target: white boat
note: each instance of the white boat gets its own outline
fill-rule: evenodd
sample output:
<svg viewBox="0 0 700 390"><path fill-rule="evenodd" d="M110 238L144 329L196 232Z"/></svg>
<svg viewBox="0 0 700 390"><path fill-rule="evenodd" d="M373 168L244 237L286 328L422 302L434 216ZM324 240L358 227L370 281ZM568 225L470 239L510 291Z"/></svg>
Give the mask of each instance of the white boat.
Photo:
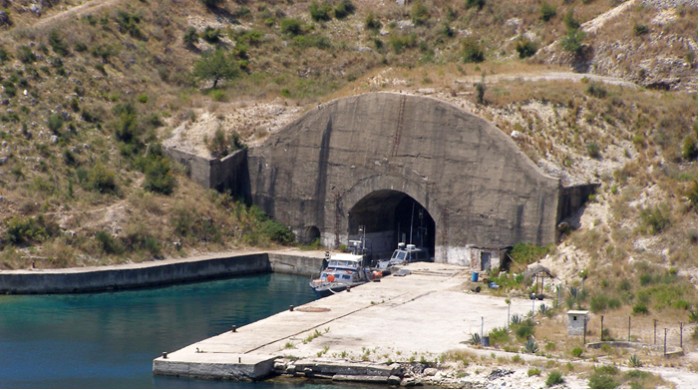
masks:
<svg viewBox="0 0 700 390"><path fill-rule="evenodd" d="M424 248L417 247L413 244L406 244L402 242L398 244L398 248L394 251L390 259L379 261L376 267L382 270L387 270L394 266L404 265L412 262L425 261L431 261L430 256L427 250Z"/></svg>
<svg viewBox="0 0 700 390"><path fill-rule="evenodd" d="M327 261L327 264L321 272L318 278L313 280L309 283L311 287L319 297L324 297L370 281L371 273L370 268L365 266L363 254L343 253L333 254Z"/></svg>

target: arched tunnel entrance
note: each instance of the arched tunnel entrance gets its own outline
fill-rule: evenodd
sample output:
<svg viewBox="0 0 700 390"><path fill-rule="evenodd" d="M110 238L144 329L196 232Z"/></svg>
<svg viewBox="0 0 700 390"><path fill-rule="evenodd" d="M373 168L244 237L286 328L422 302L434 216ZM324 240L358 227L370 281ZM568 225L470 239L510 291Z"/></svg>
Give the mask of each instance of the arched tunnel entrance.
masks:
<svg viewBox="0 0 700 390"><path fill-rule="evenodd" d="M349 220L348 232L350 237L357 237L360 226L364 226L367 242L372 251L374 259L388 258L400 242L426 248L432 258L435 253L435 222L427 210L413 198L403 192L391 190L380 190L371 193L360 200L349 211Z"/></svg>

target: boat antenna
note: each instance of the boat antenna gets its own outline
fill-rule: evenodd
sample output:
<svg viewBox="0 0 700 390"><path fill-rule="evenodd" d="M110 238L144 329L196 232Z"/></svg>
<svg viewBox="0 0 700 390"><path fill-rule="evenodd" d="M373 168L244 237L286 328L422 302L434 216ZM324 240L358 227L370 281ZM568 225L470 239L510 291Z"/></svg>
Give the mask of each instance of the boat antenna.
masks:
<svg viewBox="0 0 700 390"><path fill-rule="evenodd" d="M412 240L413 238L412 234L413 228L415 203L415 200L412 205L411 221L410 230L410 234L409 243L412 244L413 244Z"/></svg>

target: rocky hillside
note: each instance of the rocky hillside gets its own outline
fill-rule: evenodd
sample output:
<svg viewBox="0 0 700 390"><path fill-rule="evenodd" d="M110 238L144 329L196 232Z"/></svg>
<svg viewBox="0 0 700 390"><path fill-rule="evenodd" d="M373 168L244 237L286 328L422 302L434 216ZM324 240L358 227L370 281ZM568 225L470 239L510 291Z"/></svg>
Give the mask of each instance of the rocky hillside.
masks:
<svg viewBox="0 0 700 390"><path fill-rule="evenodd" d="M258 210L189 183L181 169L163 156L163 147L174 147L205 155L222 155L234 149L260 142L314 105L338 97L373 91L394 91L435 96L489 119L515 140L536 163L566 183L601 182L601 190L581 215L569 221L570 231L543 261L565 280L575 284L584 276L596 274L610 286L632 279L630 289L618 287L606 299L626 305L642 304L650 311L668 307L681 313L697 307L697 1L521 0L502 2L488 0L378 1L369 0L305 1L66 0L0 1L0 268L55 267L141 261L246 246L268 246L291 241L287 231Z"/></svg>

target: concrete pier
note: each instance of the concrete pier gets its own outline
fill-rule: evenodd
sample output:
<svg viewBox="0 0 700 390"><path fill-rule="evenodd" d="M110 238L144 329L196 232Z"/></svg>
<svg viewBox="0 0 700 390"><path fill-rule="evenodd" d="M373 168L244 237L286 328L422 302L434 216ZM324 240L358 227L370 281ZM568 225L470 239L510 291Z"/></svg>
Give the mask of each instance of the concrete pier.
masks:
<svg viewBox="0 0 700 390"><path fill-rule="evenodd" d="M406 267L411 273L404 277L391 276L295 308L188 346L153 360L154 374L228 379L233 378L254 380L281 372L297 375L343 380L362 377L391 384L401 379L401 373L396 364L376 364L383 362L417 361L422 360L433 362L444 352L457 348L474 333L488 333L492 328L506 326L508 308L505 299L470 292L464 285L470 274L466 268L448 264L430 263L413 263ZM528 299L512 299L510 314L524 315L532 309L534 303ZM269 364L277 358L276 364Z"/></svg>
<svg viewBox="0 0 700 390"><path fill-rule="evenodd" d="M37 269L0 271L0 294L41 294L94 292L151 287L260 273L275 272L304 275L317 273L324 255L324 251L302 251L291 249L266 252L237 251L211 254L180 259L171 259L131 264L124 264L108 266L82 267L55 269Z"/></svg>

